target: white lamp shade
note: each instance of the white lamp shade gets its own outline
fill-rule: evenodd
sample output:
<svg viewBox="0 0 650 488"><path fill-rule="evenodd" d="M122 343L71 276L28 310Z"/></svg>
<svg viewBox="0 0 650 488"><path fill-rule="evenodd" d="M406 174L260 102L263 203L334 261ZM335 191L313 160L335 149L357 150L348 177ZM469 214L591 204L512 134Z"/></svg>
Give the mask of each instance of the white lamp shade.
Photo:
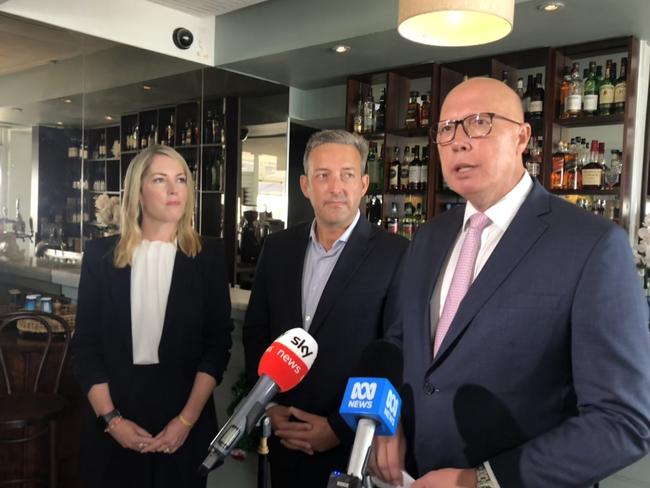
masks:
<svg viewBox="0 0 650 488"><path fill-rule="evenodd" d="M514 12L514 0L399 0L399 17L398 32L405 38L415 42L431 45L444 46L468 46L488 43L503 38L511 32L513 26Z"/></svg>

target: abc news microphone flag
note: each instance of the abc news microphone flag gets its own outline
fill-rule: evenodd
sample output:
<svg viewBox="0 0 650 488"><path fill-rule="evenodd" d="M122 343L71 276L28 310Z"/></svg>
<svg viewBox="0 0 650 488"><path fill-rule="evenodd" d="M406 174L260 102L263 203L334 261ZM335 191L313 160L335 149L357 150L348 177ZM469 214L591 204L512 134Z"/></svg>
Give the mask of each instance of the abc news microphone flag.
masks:
<svg viewBox="0 0 650 488"><path fill-rule="evenodd" d="M259 379L246 397L241 400L234 412L212 441L208 450L208 455L200 467L199 472L204 475L215 467L221 464L245 434L251 431L265 412L265 408L278 391L284 392L294 387L303 380L317 356L318 346L315 340L303 328L295 328L289 330L276 339L266 350L260 360L258 368Z"/></svg>
<svg viewBox="0 0 650 488"><path fill-rule="evenodd" d="M330 476L328 487L338 487L357 488L362 486L366 473L367 463L374 435L394 435L398 425L401 407L401 400L393 384L401 385L402 380L403 362L402 352L396 345L387 341L379 340L371 343L364 349L359 369L364 376L350 378L340 406L339 413L346 423L356 432L346 474L336 471ZM369 373L379 377L369 377Z"/></svg>

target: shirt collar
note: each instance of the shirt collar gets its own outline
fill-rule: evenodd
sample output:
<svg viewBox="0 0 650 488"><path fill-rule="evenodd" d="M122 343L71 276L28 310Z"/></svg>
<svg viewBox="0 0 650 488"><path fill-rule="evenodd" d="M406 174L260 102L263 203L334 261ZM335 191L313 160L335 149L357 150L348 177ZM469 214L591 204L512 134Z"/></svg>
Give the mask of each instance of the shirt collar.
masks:
<svg viewBox="0 0 650 488"><path fill-rule="evenodd" d="M484 213L492 222L496 226L505 231L522 205L533 186L533 182L528 172L524 172L523 176L515 186L504 196L497 202L486 210ZM464 230L467 222L472 215L479 211L468 201L465 210L463 225Z"/></svg>
<svg viewBox="0 0 650 488"><path fill-rule="evenodd" d="M340 242L346 243L359 220L361 211L357 210L356 216L350 225L346 229L342 235L334 243L333 248ZM312 222L310 229L310 241L314 243L319 243L315 232L316 221L315 218Z"/></svg>

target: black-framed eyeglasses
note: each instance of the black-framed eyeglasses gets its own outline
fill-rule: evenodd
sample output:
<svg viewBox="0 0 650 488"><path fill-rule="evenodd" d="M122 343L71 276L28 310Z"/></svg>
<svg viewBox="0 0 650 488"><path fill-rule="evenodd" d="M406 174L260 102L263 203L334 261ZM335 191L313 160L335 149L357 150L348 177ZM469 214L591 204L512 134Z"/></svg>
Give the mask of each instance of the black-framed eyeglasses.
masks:
<svg viewBox="0 0 650 488"><path fill-rule="evenodd" d="M470 138L486 138L491 132L494 118L501 119L520 126L524 123L493 113L477 113L458 120L443 120L439 122L431 128L431 135L434 142L439 145L446 145L451 143L455 138L457 127L461 125L466 135Z"/></svg>

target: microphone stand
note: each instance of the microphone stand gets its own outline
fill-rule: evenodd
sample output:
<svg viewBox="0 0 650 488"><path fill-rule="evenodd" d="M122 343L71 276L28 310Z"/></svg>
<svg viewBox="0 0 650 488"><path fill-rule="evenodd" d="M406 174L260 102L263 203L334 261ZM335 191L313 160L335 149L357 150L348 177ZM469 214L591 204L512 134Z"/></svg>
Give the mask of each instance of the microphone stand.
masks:
<svg viewBox="0 0 650 488"><path fill-rule="evenodd" d="M271 421L265 414L260 421L260 426L261 434L258 449L258 461L257 484L257 488L267 488L269 471L268 458L269 449L268 446L268 439L271 434Z"/></svg>

